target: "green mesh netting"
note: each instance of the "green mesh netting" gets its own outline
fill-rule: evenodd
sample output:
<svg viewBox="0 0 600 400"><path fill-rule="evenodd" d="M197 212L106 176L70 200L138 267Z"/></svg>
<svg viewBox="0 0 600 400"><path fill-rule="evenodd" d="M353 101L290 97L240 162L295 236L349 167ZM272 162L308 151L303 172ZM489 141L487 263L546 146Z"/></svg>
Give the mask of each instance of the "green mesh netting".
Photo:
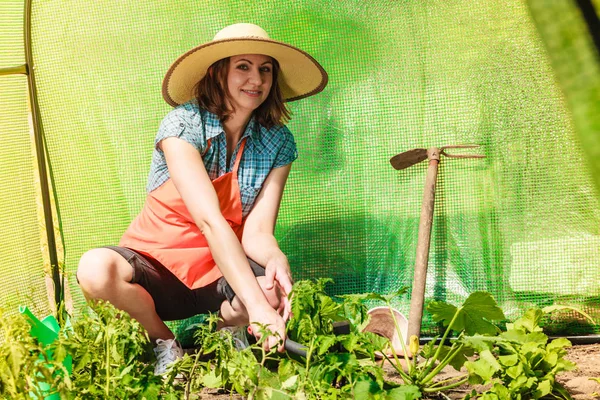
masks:
<svg viewBox="0 0 600 400"><path fill-rule="evenodd" d="M575 6L575 1L555 2L548 3L541 0L529 0L531 12L540 35L543 40L553 66L554 73L564 94L567 103L572 113L572 122L580 138L582 147L587 154L591 173L595 178L598 189L600 185L600 47L594 48L593 40L590 33L595 30L596 36L600 37L600 30L598 12L600 8L600 1L596 0L590 3L593 10L580 9ZM589 12L591 21L586 24L582 12ZM591 0L578 0L583 4ZM600 46L600 41L595 45Z"/></svg>
<svg viewBox="0 0 600 400"><path fill-rule="evenodd" d="M44 260L42 255L43 239L38 215L37 176L35 172L35 156L28 118L28 89L26 76L18 75L0 76L0 147L2 154L0 161L0 169L2 177L0 181L0 224L2 235L0 243L0 281L2 285L0 292L0 308L5 308L7 312L17 313L17 305L27 305L40 313L48 313L50 309L44 278ZM25 59L23 47L23 1L3 1L0 5L0 66L5 67L22 65Z"/></svg>
<svg viewBox="0 0 600 400"><path fill-rule="evenodd" d="M440 167L426 297L459 301L475 290L490 290L512 318L530 305L565 304L580 306L594 317L600 317L600 217L598 164L598 61L574 3L551 7L544 2L433 2L280 0L261 2L260 7L244 1L151 2L74 2L33 2L33 41L40 106L61 214L70 288L77 305L84 301L72 275L83 252L94 247L115 243L142 206L154 135L169 106L161 100L160 85L168 66L179 54L210 38L223 26L237 22L254 22L264 27L273 37L297 45L317 58L329 73L330 83L322 94L290 105L294 115L289 125L297 140L300 156L294 164L285 192L276 234L291 263L296 279L333 276L332 294L368 291L388 292L411 283L426 163L398 172L389 166L389 157L412 148L468 143L480 143L485 160L445 159ZM554 324L556 331L573 334L599 331L571 314L565 314ZM397 303L402 312L409 313L407 297ZM432 334L436 328L426 319L423 332ZM582 103L586 111L571 113Z"/></svg>

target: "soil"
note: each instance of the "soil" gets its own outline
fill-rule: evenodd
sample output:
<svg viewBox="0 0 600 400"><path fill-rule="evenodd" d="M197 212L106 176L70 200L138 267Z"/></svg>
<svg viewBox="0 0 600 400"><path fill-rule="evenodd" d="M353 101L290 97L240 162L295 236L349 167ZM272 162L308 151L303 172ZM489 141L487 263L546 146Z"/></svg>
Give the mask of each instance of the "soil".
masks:
<svg viewBox="0 0 600 400"><path fill-rule="evenodd" d="M573 398L578 400L600 398L600 383L589 379L590 378L600 378L600 344L589 345L573 346L570 350L567 358L575 363L579 369L559 375L558 381L566 387Z"/></svg>
<svg viewBox="0 0 600 400"><path fill-rule="evenodd" d="M566 358L576 363L577 369L573 371L563 373L556 378L560 383L564 385L575 400L600 399L600 383L588 378L600 378L600 344L593 344L591 345L576 345L569 349ZM202 399L216 400L235 399L242 399L242 396L233 396L228 393L220 393L216 390L204 390L201 394ZM478 387L468 386L465 385L446 394L452 399L461 399L467 394ZM458 373L453 368L449 367L442 371L441 377L450 377ZM392 380L397 380L398 376L393 369L389 365L384 367L388 373L388 377Z"/></svg>

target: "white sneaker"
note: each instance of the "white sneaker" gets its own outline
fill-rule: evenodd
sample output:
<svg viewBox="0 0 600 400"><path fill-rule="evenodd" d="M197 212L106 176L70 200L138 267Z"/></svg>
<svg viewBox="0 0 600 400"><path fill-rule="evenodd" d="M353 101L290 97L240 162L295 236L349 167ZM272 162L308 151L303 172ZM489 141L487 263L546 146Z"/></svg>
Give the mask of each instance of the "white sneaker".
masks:
<svg viewBox="0 0 600 400"><path fill-rule="evenodd" d="M183 350L179 344L175 339L169 339L165 340L161 339L156 339L156 347L154 348L154 352L156 356L156 361L154 373L156 375L164 375L167 371L169 366L174 362L179 359L183 357Z"/></svg>
<svg viewBox="0 0 600 400"><path fill-rule="evenodd" d="M224 327L219 330L222 331L227 331L231 333L232 338L234 346L236 350L241 351L250 346L246 334L246 326L241 326L239 327Z"/></svg>

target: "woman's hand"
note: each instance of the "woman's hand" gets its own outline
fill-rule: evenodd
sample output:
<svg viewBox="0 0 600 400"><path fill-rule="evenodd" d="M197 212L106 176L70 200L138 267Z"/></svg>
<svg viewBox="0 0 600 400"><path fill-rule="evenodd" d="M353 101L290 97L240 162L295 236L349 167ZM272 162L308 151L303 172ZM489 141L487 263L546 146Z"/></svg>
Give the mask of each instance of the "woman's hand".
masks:
<svg viewBox="0 0 600 400"><path fill-rule="evenodd" d="M248 309L248 314L250 323L249 330L256 338L257 340L262 337L261 326L265 326L267 333L269 330L272 334L269 335L263 343L263 348L268 350L276 346L279 352L283 352L286 335L285 326L285 321L274 309L269 307L262 309L252 307Z"/></svg>
<svg viewBox="0 0 600 400"><path fill-rule="evenodd" d="M274 288L279 297L280 305L278 310L281 314L284 322L287 322L291 314L291 303L289 297L292 287L291 269L287 259L282 253L281 256L269 259L265 266L265 276L266 280L265 289L270 290Z"/></svg>

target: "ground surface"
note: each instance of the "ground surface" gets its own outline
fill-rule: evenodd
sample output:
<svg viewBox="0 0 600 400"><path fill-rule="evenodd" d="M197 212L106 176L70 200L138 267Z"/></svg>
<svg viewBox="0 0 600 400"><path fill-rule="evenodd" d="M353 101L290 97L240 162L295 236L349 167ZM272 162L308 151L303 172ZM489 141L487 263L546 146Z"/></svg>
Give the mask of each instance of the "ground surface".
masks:
<svg viewBox="0 0 600 400"><path fill-rule="evenodd" d="M567 358L577 364L578 369L559 375L558 379L568 390L575 400L594 399L600 399L600 384L588 379L592 377L595 378L600 378L600 344L582 345L570 347ZM205 390L202 394L202 399L214 400L237 399L241 399L241 396L232 396L229 394L221 394L214 390L209 391ZM453 399L461 399L474 388L465 386L447 394ZM448 377L457 373L451 367L443 372ZM392 380L398 377L391 368L387 369ZM599 392L599 396L594 394Z"/></svg>
<svg viewBox="0 0 600 400"><path fill-rule="evenodd" d="M600 378L600 343L593 345L589 345L575 346L570 349L568 359L576 363L579 370L572 371L560 376L559 380L569 391L575 399L585 399L600 398L600 395L592 395L595 393L600 393L600 384L588 378Z"/></svg>

